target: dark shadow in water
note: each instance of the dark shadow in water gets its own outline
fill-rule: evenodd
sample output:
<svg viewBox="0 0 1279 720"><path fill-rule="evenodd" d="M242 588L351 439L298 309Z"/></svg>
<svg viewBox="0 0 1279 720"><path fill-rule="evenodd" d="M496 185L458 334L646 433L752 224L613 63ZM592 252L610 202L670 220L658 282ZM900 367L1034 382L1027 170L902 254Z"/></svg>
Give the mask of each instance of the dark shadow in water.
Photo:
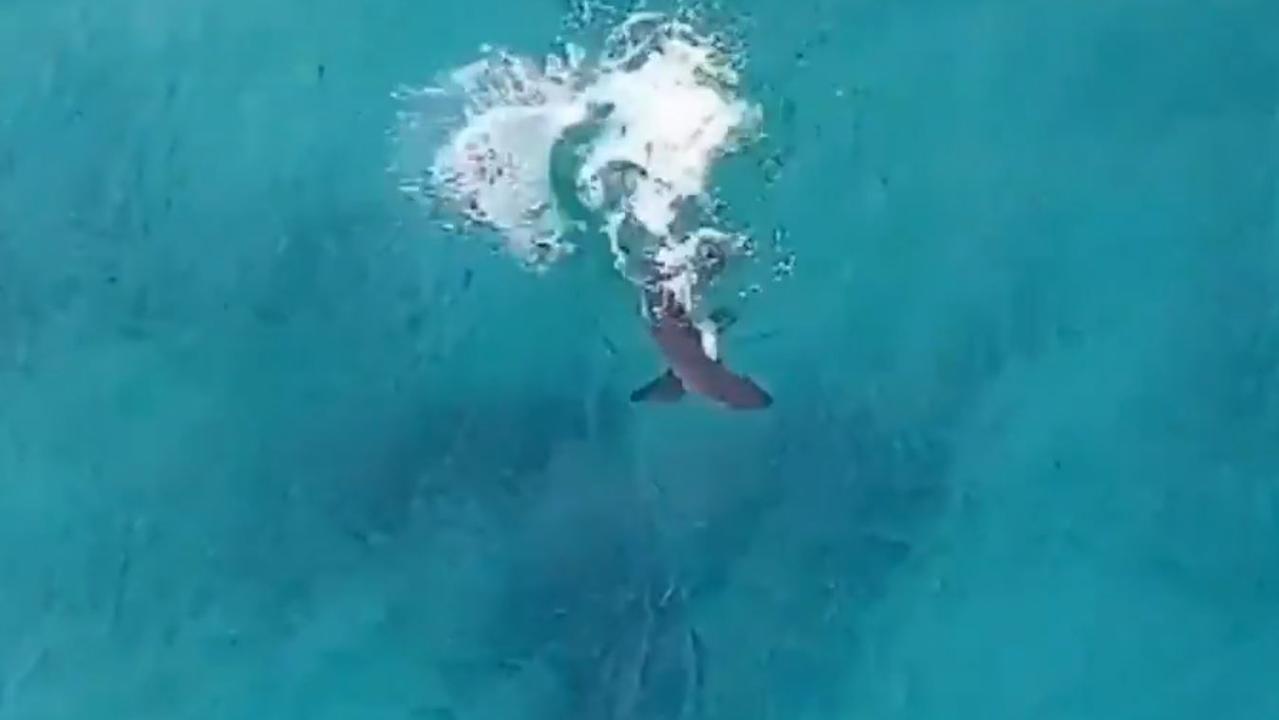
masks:
<svg viewBox="0 0 1279 720"><path fill-rule="evenodd" d="M525 496L524 515L506 539L514 548L501 599L483 642L494 675L517 673L539 665L552 669L563 693L558 717L621 720L727 717L735 696L775 695L797 709L834 690L855 651L856 625L864 609L884 592L894 570L909 557L918 532L943 505L947 452L935 437L908 439L877 429L870 417L857 418L840 427L820 429L798 415L778 418L775 445L743 452L759 452L758 477L725 479L707 512L695 519L673 516L625 463L593 462L596 472L578 475L550 466L548 480L519 479L538 487L534 497ZM758 609L758 623L704 628L705 612L734 606L741 618L752 618L746 585L772 586L775 601ZM734 675L743 657L762 670L752 676ZM671 471L668 484L707 482Z"/></svg>

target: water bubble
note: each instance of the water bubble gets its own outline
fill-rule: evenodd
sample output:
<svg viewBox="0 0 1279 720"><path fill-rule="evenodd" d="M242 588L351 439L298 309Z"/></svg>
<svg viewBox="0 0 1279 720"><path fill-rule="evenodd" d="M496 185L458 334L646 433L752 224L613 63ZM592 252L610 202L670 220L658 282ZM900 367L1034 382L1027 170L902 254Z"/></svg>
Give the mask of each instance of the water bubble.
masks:
<svg viewBox="0 0 1279 720"><path fill-rule="evenodd" d="M761 163L761 169L766 183L770 185L775 184L780 177L785 164L785 160L780 152L776 152L767 156Z"/></svg>
<svg viewBox="0 0 1279 720"><path fill-rule="evenodd" d="M785 228L779 227L773 230L771 235L772 245L773 252L779 252L785 247L785 243L789 233Z"/></svg>
<svg viewBox="0 0 1279 720"><path fill-rule="evenodd" d="M781 258L776 261L773 266L773 278L774 282L783 280L793 275L796 259L794 252L788 252Z"/></svg>

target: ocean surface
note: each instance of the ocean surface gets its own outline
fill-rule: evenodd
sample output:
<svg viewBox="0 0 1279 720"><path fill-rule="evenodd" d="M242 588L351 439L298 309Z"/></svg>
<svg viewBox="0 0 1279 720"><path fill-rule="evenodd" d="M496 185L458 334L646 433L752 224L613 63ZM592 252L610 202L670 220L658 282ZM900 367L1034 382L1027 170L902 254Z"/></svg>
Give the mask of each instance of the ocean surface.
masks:
<svg viewBox="0 0 1279 720"><path fill-rule="evenodd" d="M694 12L702 32L732 37L742 97L760 109L762 140L714 165L713 185L734 228L785 251L750 271L720 345L728 364L764 385L776 401L764 412L731 412L694 397L673 405L631 404L629 394L663 369L632 288L598 248L584 247L538 272L512 259L479 227L451 231L398 187L400 87L420 87L479 58L484 45L541 58L567 38L588 48L634 8L555 0L0 0L0 720L1013 720L1279 719L1279 4L1272 0L737 0Z"/></svg>

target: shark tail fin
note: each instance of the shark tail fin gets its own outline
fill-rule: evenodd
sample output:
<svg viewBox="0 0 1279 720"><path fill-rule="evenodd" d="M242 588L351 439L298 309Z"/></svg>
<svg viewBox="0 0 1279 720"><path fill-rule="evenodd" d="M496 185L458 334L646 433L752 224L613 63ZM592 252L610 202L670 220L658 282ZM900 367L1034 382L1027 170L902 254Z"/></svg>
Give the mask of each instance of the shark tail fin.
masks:
<svg viewBox="0 0 1279 720"><path fill-rule="evenodd" d="M664 402L669 403L678 401L685 395L685 389L681 381L669 368L666 372L633 392L630 397L632 402Z"/></svg>

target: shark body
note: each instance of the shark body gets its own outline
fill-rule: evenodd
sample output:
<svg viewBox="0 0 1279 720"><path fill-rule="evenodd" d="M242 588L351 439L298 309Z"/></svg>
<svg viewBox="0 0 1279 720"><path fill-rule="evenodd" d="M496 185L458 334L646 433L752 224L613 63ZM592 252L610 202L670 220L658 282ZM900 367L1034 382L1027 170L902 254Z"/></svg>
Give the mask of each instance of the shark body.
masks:
<svg viewBox="0 0 1279 720"><path fill-rule="evenodd" d="M750 378L734 373L718 358L712 342L707 342L705 331L692 321L683 307L668 294L649 292L646 297L650 318L650 332L668 366L664 373L632 393L632 402L678 402L688 391L735 410L755 410L767 408L772 404L772 397Z"/></svg>

